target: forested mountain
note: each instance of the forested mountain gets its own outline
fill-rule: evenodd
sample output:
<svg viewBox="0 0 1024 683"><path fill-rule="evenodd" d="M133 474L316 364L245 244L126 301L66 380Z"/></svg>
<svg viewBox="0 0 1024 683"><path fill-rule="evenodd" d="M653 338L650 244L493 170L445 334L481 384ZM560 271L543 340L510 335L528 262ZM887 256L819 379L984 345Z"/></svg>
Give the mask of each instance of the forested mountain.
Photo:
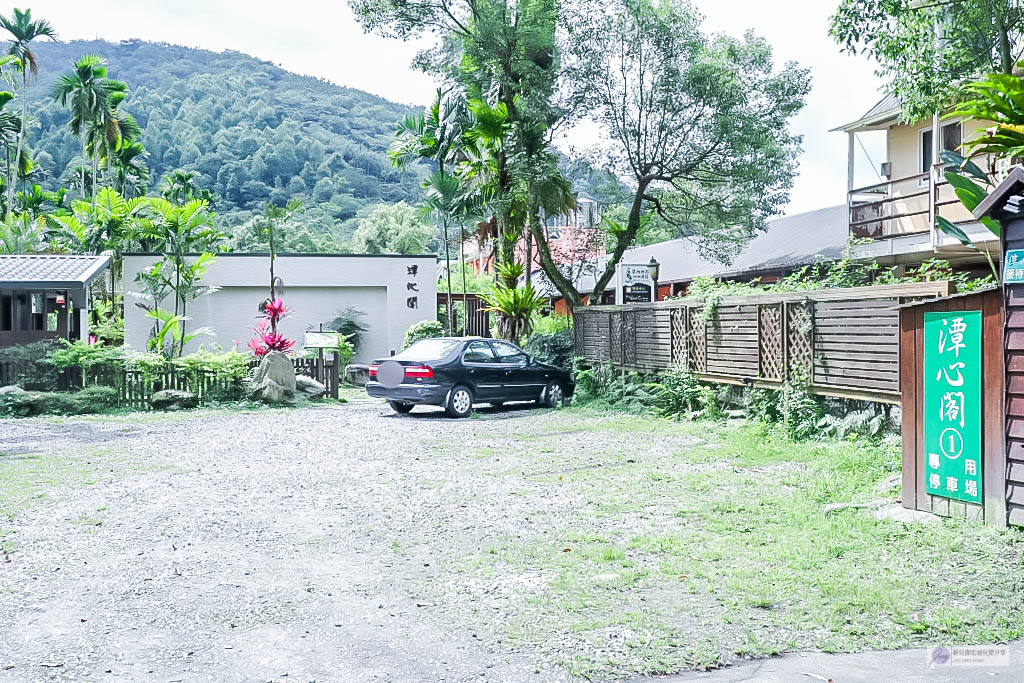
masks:
<svg viewBox="0 0 1024 683"><path fill-rule="evenodd" d="M307 206L302 221L319 233L330 233L345 239L355 228L353 219L360 208L382 202L417 201L421 194L420 182L426 170L417 165L403 172L394 169L385 153L399 119L421 107L402 106L369 94L311 77L297 75L245 54L229 51L222 53L143 41L111 42L98 40L61 43L38 41L33 44L41 70L30 94L37 121L29 139L36 163L50 174L43 187L55 187L79 161L82 142L68 130L69 112L52 101L49 94L55 79L83 54L98 54L107 60L110 76L127 83L131 93L120 108L135 117L143 130L140 140L150 154L151 187L166 173L179 168L201 172L200 184L219 196L215 208L227 226L237 224L270 201L281 204L298 195Z"/></svg>

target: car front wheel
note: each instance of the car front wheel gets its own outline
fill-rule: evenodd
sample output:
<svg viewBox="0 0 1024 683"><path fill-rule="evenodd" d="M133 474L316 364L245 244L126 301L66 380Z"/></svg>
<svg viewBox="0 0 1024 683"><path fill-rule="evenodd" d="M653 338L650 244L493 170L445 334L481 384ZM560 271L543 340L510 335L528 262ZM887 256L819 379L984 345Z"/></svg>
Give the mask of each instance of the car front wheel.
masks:
<svg viewBox="0 0 1024 683"><path fill-rule="evenodd" d="M552 408L556 408L562 405L564 400L564 391L560 383L556 381L551 381L545 388L541 398L541 404Z"/></svg>
<svg viewBox="0 0 1024 683"><path fill-rule="evenodd" d="M460 418L468 417L472 411L473 401L473 397L471 392L467 387L459 385L455 387L449 394L445 407L448 416Z"/></svg>
<svg viewBox="0 0 1024 683"><path fill-rule="evenodd" d="M397 401L388 401L391 408L397 413L402 414L409 414L414 407L412 403L409 403Z"/></svg>

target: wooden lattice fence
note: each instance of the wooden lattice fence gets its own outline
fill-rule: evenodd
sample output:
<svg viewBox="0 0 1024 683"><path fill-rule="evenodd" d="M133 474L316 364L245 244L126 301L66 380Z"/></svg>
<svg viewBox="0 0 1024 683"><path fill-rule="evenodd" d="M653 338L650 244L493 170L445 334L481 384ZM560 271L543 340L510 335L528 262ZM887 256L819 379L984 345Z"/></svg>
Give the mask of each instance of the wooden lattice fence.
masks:
<svg viewBox="0 0 1024 683"><path fill-rule="evenodd" d="M645 304L582 307L574 310L576 353L591 365L609 362L616 368L643 371L665 370L675 365L685 366L706 381L774 387L790 380L807 381L813 393L896 403L900 395L899 362L899 304L948 295L951 287L947 281L722 298L712 309L697 301L679 300Z"/></svg>

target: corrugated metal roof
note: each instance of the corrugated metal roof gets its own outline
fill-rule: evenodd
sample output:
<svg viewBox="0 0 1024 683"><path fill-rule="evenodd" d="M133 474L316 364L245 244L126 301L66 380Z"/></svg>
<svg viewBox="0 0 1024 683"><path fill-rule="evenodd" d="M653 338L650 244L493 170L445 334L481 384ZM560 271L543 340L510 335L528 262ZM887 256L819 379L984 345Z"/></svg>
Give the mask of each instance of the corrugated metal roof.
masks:
<svg viewBox="0 0 1024 683"><path fill-rule="evenodd" d="M0 255L0 285L33 285L64 286L85 285L109 264L110 256L106 254L98 256L76 255Z"/></svg>
<svg viewBox="0 0 1024 683"><path fill-rule="evenodd" d="M901 104L898 97L892 94L887 94L867 111L864 115L854 121L834 129L836 131L848 131L873 124L877 124L896 117L900 114L901 108Z"/></svg>
<svg viewBox="0 0 1024 683"><path fill-rule="evenodd" d="M661 265L659 279L660 283L687 282L699 276L749 278L778 269L789 269L812 263L818 258L835 259L840 257L848 242L848 223L847 206L842 205L774 219L768 222L767 230L757 235L729 265L701 256L693 242L687 239L673 240L627 250L620 262L624 264L647 264L653 256ZM582 292L590 291L596 282L594 276L586 275L577 281L577 288ZM557 295L542 273L535 277L537 286L548 295ZM597 265L602 271L608 257L602 257Z"/></svg>

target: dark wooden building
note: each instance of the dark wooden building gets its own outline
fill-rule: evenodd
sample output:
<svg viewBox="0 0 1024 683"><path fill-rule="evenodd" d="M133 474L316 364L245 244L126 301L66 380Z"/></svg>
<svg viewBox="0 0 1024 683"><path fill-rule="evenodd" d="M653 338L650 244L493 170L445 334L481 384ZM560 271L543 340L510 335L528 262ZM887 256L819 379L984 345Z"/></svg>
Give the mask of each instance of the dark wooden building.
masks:
<svg viewBox="0 0 1024 683"><path fill-rule="evenodd" d="M88 335L89 285L109 267L111 256L107 254L97 256L32 254L28 255L0 255L0 347L26 344L44 340L61 338L71 340L86 339Z"/></svg>

